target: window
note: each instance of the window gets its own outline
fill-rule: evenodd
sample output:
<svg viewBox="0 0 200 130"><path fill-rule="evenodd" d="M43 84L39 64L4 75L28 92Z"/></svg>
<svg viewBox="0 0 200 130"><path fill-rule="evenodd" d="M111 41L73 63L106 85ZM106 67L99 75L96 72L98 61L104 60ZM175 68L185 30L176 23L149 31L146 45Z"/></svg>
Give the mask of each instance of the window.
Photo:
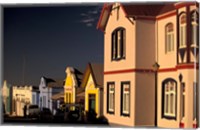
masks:
<svg viewBox="0 0 200 130"><path fill-rule="evenodd" d="M114 82L109 82L111 83L107 83L107 113L113 113L114 115L115 101L115 86Z"/></svg>
<svg viewBox="0 0 200 130"><path fill-rule="evenodd" d="M130 114L130 82L122 82L121 85L121 115L125 116L129 116Z"/></svg>
<svg viewBox="0 0 200 130"><path fill-rule="evenodd" d="M176 103L177 105L176 96L176 84L175 80L172 79L168 79L164 81L163 84L163 97L164 99L162 104L163 108L162 115L164 118L175 119L176 119Z"/></svg>
<svg viewBox="0 0 200 130"><path fill-rule="evenodd" d="M199 27L198 23L199 17L198 19L198 14L195 10L193 13L192 11L191 18L191 33L192 37L191 35L192 40L191 43L192 41L191 46L193 47L197 47L199 42L199 37L198 39L199 33Z"/></svg>
<svg viewBox="0 0 200 130"><path fill-rule="evenodd" d="M182 101L181 105L182 103L181 107L182 111L181 110L182 116L180 117L184 118L185 116L185 83L181 83L181 91L182 97Z"/></svg>
<svg viewBox="0 0 200 130"><path fill-rule="evenodd" d="M166 25L166 42L165 49L166 53L169 52L173 51L174 49L174 38L173 25L174 24L170 23Z"/></svg>
<svg viewBox="0 0 200 130"><path fill-rule="evenodd" d="M179 30L179 39L180 45L179 43L179 48L186 48L186 14L184 13L180 15L179 20L179 27L180 25Z"/></svg>
<svg viewBox="0 0 200 130"><path fill-rule="evenodd" d="M123 28L117 28L117 29L113 31L112 36L112 45L111 49L112 47L111 54L111 59L113 60L117 60L124 59L125 57L125 29Z"/></svg>

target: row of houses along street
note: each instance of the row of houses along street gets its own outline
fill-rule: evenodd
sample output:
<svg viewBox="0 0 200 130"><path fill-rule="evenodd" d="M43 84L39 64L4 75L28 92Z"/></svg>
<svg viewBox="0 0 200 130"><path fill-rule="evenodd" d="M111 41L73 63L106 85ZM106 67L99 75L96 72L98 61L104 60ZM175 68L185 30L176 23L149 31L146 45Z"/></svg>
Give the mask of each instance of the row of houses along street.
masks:
<svg viewBox="0 0 200 130"><path fill-rule="evenodd" d="M4 96L4 100L6 112L19 116L23 116L23 108L25 104L36 104L40 107L48 107L52 112L64 104L78 103L84 105L84 111L94 111L96 118L104 116L108 121L110 125L130 126L143 127L150 126L165 128L197 128L199 125L199 71L199 15L199 4L196 2L169 2L171 3L143 4L145 3L135 4L110 3L103 6L99 20L96 28L104 33L104 63L100 64L88 63L84 72L80 72L77 68L69 67L66 68L66 76L65 80L58 81L45 77L41 77L40 83L38 87L32 86L18 87L9 85L5 83L3 88L11 88Z"/></svg>

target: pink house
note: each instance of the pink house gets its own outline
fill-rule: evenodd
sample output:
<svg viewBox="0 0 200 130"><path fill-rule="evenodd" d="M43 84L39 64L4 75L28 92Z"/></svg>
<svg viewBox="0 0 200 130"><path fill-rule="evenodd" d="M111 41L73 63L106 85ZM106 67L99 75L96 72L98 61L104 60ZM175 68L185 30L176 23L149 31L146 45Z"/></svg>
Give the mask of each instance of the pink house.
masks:
<svg viewBox="0 0 200 130"><path fill-rule="evenodd" d="M171 128L178 128L182 127L187 128L197 128L199 119L198 102L199 90L198 86L199 54L199 37L198 39L199 31L199 4L195 2L172 2L170 3L142 3L126 4L120 3L104 4L97 27L100 30L104 32L104 100L103 109L104 114L111 124L116 124L128 126L153 126Z"/></svg>

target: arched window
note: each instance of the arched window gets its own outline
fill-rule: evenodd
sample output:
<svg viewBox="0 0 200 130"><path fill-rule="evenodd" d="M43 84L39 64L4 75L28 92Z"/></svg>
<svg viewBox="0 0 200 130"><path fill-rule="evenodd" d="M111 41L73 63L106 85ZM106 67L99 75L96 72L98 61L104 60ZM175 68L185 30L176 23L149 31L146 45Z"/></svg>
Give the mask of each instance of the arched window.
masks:
<svg viewBox="0 0 200 130"><path fill-rule="evenodd" d="M125 58L125 38L126 40L125 35L125 29L120 27L120 28L115 29L112 33L112 45L111 50L112 48L111 53L111 59L114 60L119 60Z"/></svg>
<svg viewBox="0 0 200 130"><path fill-rule="evenodd" d="M168 23L165 28L166 31L166 35L165 40L166 38L165 49L166 53L169 52L173 51L174 49L174 32L173 28L174 28L172 23Z"/></svg>
<svg viewBox="0 0 200 130"><path fill-rule="evenodd" d="M165 118L176 119L176 110L177 112L176 108L177 100L176 101L177 90L176 85L177 87L176 81L173 79L166 79L165 81L164 79L162 86L163 94L162 98L163 96L162 109L163 107L162 112L162 116Z"/></svg>
<svg viewBox="0 0 200 130"><path fill-rule="evenodd" d="M197 47L199 42L199 37L198 39L199 33L199 28L198 30L199 26L198 21L199 17L198 19L198 13L195 11L191 13L191 36L192 34L191 39L191 46L193 47Z"/></svg>
<svg viewBox="0 0 200 130"><path fill-rule="evenodd" d="M179 20L179 41L180 45L179 43L179 48L186 48L186 14L184 13L180 15Z"/></svg>

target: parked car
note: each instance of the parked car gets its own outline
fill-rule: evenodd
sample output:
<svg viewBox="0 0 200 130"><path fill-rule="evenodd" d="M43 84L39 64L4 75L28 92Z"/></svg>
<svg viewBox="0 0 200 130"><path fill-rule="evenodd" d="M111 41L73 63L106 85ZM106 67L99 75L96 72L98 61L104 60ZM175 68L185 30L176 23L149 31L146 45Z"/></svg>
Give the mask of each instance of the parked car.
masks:
<svg viewBox="0 0 200 130"><path fill-rule="evenodd" d="M64 113L64 121L67 122L83 122L85 121L85 117L83 105L79 104L66 104L65 110Z"/></svg>
<svg viewBox="0 0 200 130"><path fill-rule="evenodd" d="M53 115L50 109L49 108L45 108L43 107L40 111L39 116L39 120L43 122L49 122L53 121Z"/></svg>
<svg viewBox="0 0 200 130"><path fill-rule="evenodd" d="M27 108L26 113L27 117L32 118L38 118L39 116L40 110L38 106L39 105L28 105Z"/></svg>

